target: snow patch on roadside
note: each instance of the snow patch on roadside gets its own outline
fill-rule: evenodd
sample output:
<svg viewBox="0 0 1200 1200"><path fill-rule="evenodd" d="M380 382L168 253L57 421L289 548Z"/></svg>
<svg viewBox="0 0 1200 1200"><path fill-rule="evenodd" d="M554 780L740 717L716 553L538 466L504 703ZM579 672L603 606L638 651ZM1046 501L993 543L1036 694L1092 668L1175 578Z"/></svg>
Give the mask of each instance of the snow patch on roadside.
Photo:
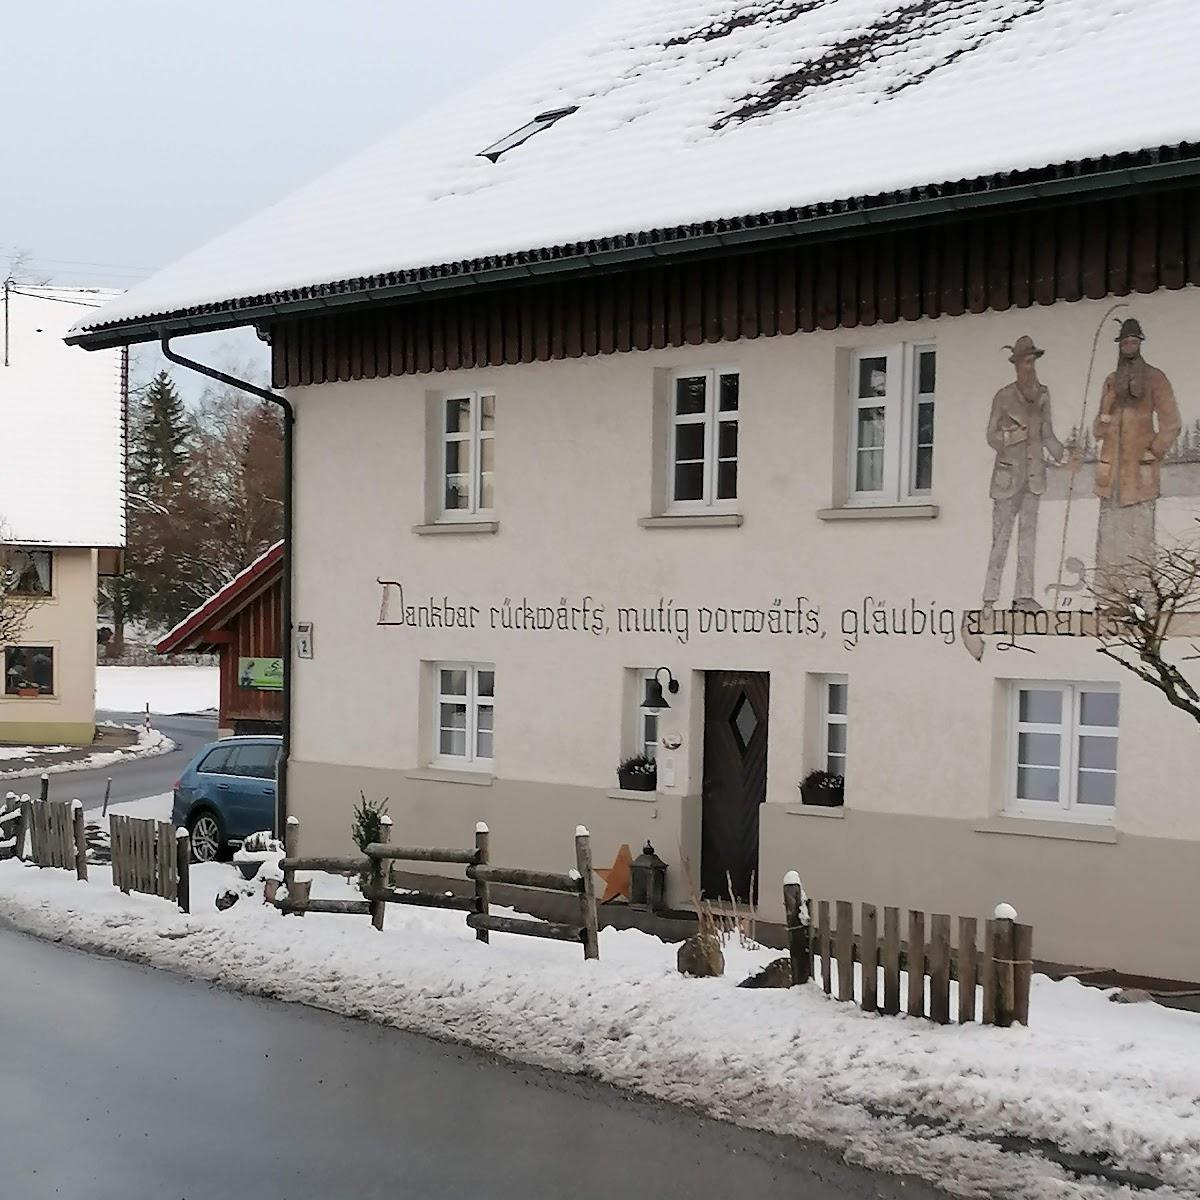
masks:
<svg viewBox="0 0 1200 1200"><path fill-rule="evenodd" d="M683 979L674 969L676 948L636 931L602 930L600 963L584 963L579 946L493 934L490 946L477 943L459 914L390 906L383 934L362 917L281 917L226 863L192 868L192 917L155 898L118 893L107 868L94 866L90 883L76 883L69 874L0 862L0 915L23 930L250 991L468 1044L518 1060L591 1077L749 1126L827 1142L863 1166L919 1175L960 1196L1003 1196L1008 1200L1091 1200L1131 1193L1096 1180L1079 1180L1036 1154L1009 1152L984 1139L1007 1135L1043 1140L1164 1179L1155 1200L1177 1200L1200 1193L1200 1016L1147 1005L1119 1006L1075 981L1034 980L1031 1029L939 1026L903 1017L880 1017L832 1000L814 986L784 991L738 989L733 985L776 953L727 946L728 975L718 980ZM315 875L313 895L343 898L357 894L342 877ZM217 892L241 888L242 900L224 915L212 907Z"/></svg>

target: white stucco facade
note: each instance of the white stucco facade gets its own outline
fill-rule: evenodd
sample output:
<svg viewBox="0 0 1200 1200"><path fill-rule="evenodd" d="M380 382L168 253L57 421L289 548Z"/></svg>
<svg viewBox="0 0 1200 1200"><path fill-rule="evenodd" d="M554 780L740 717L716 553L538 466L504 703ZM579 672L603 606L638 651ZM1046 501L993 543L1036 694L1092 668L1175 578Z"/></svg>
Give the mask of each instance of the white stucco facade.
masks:
<svg viewBox="0 0 1200 1200"><path fill-rule="evenodd" d="M303 852L346 849L358 790L389 800L399 842L467 845L477 819L490 823L495 861L565 870L576 823L591 827L597 864L648 837L669 865L670 901L687 903L684 859L700 875L705 671L770 673L769 746L757 870L760 915L779 920L783 872L798 869L810 894L984 917L1003 899L1034 925L1038 958L1180 978L1200 978L1200 940L1194 932L1194 881L1200 874L1200 727L1082 638L1038 638L973 659L959 637L962 611L979 607L993 524L988 484L995 455L984 439L992 395L1014 378L1006 347L1026 333L1046 352L1037 365L1060 440L1095 417L1102 381L1116 362L1109 300L590 358L291 389L296 412L295 620L313 623L313 659L292 660L295 701L289 808L301 820ZM1021 680L1117 686L1120 698L1116 799L1108 820L1014 815L1012 689ZM932 345L937 354L933 483L929 496L847 517L854 352ZM713 520L662 522L671 371L734 370L740 377L737 498ZM438 519L441 399L465 391L495 396L495 508L476 527L447 530ZM453 771L434 763L435 669L441 661L495 666L495 760L487 770ZM1137 316L1146 330L1144 356L1172 380L1186 431L1200 415L1200 296L1191 290L1132 297L1114 317ZM1061 560L1094 561L1098 508L1088 468L1078 473L1065 535L1067 470L1054 466L1039 508L1035 595L1049 607ZM682 685L659 720L659 790L639 797L616 790L616 764L636 748L636 669L667 666ZM845 808L802 807L797 782L822 760L821 677L845 675L849 689ZM383 579L403 583L405 606L448 601L476 614L471 629L380 623ZM1187 531L1200 508L1188 482L1164 483L1156 520L1160 540ZM688 631L631 632L628 611L686 612ZM772 632L772 611L815 611L816 632ZM551 628L513 629L504 604L551 610ZM867 632L879 605L908 615L908 633ZM389 587L387 621L402 622L399 588ZM912 633L912 610L932 611L930 632ZM1000 603L1011 598L1015 536ZM717 632L722 619L763 632ZM1085 388L1096 330L1101 328L1093 375Z"/></svg>

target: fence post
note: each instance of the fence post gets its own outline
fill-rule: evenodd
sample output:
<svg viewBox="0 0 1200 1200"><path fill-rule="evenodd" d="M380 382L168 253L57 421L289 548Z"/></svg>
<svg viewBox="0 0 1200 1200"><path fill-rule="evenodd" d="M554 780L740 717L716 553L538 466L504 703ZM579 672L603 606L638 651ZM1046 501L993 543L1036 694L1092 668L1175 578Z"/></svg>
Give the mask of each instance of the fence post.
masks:
<svg viewBox="0 0 1200 1200"><path fill-rule="evenodd" d="M373 896L380 897L371 899L371 917L373 926L378 932L384 929L386 903L382 898L385 877L388 873L385 867L385 860L377 858L371 861L370 885ZM390 842L392 827L392 818L384 814L381 818L379 836L381 843L386 844Z"/></svg>
<svg viewBox="0 0 1200 1200"><path fill-rule="evenodd" d="M796 986L810 981L812 970L812 956L810 922L807 904L799 874L793 870L785 874L783 887L785 915L792 984Z"/></svg>
<svg viewBox="0 0 1200 1200"><path fill-rule="evenodd" d="M31 818L30 806L27 800L23 799L18 800L14 793L9 793L9 798L16 801L19 813L16 824L15 841L15 857L24 862L26 854L26 846Z"/></svg>
<svg viewBox="0 0 1200 1200"><path fill-rule="evenodd" d="M49 783L49 777L48 773L43 773L40 778L40 800L45 803L48 799Z"/></svg>
<svg viewBox="0 0 1200 1200"><path fill-rule="evenodd" d="M297 857L299 830L299 819L293 816L288 816L286 823L284 838L285 859L293 859ZM295 874L295 869L284 866L284 885L288 892L290 900Z"/></svg>
<svg viewBox="0 0 1200 1200"><path fill-rule="evenodd" d="M475 833L476 865L488 866L490 857L490 832L486 823L480 821L476 826ZM490 893L489 884L485 881L475 879L475 912L486 917L489 913ZM475 930L477 942L489 943L489 931L485 928L480 928Z"/></svg>
<svg viewBox="0 0 1200 1200"><path fill-rule="evenodd" d="M177 901L180 911L186 914L190 913L190 834L186 827L181 826L176 831L177 895Z"/></svg>
<svg viewBox="0 0 1200 1200"><path fill-rule="evenodd" d="M1016 910L1009 904L1002 902L996 906L993 947L990 967L995 979L995 1025L1002 1027L1011 1026L1014 1017L1015 999L1014 954L1014 925L1017 915Z"/></svg>
<svg viewBox="0 0 1200 1200"><path fill-rule="evenodd" d="M1013 1014L1014 1020L1027 1027L1029 1023L1029 1004L1032 970L1032 947L1033 931L1032 926L1023 924L1014 924L1014 1005Z"/></svg>
<svg viewBox="0 0 1200 1200"><path fill-rule="evenodd" d="M581 878L580 906L584 932L584 944L585 960L599 959L598 938L598 928L594 889L590 835L588 829L582 825L576 827L576 846L577 868Z"/></svg>
<svg viewBox="0 0 1200 1200"><path fill-rule="evenodd" d="M87 848L84 819L83 804L79 799L74 799L72 806L72 817L75 852L75 867L78 880L84 881L88 880L87 859Z"/></svg>

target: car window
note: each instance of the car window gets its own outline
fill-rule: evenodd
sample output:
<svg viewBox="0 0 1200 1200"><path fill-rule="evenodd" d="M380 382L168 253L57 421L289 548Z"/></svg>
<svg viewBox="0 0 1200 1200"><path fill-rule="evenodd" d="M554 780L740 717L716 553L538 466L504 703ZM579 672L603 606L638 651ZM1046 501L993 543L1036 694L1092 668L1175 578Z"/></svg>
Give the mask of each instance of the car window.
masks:
<svg viewBox="0 0 1200 1200"><path fill-rule="evenodd" d="M226 746L217 747L210 751L197 768L200 773L229 773L229 760L234 747Z"/></svg>
<svg viewBox="0 0 1200 1200"><path fill-rule="evenodd" d="M251 778L275 779L275 765L280 748L277 744L267 743L258 744L240 744L234 748L229 769L230 773Z"/></svg>

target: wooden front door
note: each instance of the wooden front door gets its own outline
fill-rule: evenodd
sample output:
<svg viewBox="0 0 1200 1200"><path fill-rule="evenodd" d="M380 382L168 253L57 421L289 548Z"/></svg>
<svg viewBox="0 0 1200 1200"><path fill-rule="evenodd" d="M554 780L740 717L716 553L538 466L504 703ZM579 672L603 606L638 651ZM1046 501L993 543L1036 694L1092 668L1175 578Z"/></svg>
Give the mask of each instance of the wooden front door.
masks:
<svg viewBox="0 0 1200 1200"><path fill-rule="evenodd" d="M766 796L769 691L769 673L715 671L706 673L702 810L701 883L704 899L729 899L730 889L737 900L752 903L756 901L759 840L759 809Z"/></svg>

